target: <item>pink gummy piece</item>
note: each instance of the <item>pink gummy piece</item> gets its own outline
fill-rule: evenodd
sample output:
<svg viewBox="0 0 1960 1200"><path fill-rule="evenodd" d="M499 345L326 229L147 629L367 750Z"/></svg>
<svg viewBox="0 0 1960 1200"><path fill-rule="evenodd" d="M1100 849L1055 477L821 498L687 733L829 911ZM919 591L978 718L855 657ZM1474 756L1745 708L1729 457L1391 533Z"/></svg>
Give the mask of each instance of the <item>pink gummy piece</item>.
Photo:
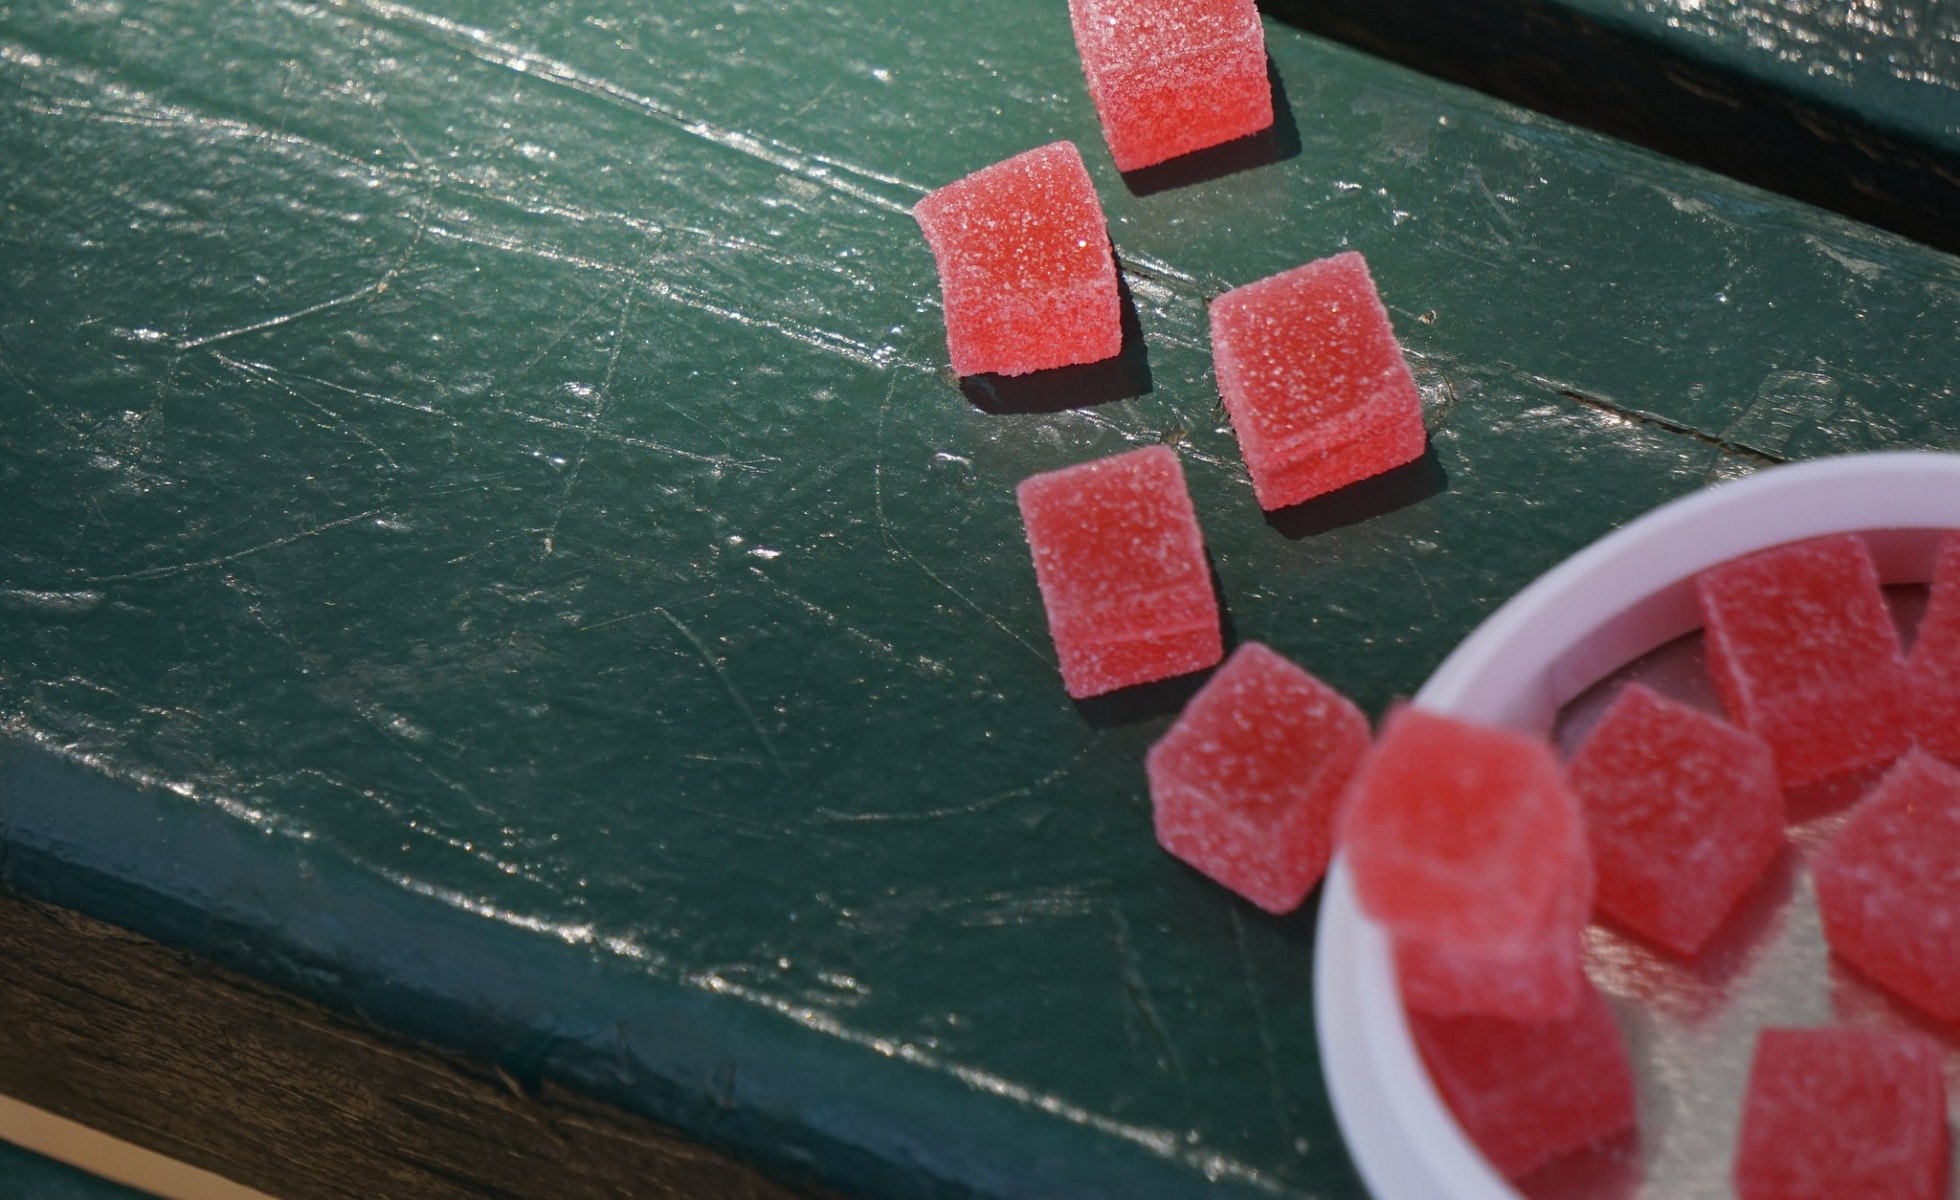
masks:
<svg viewBox="0 0 1960 1200"><path fill-rule="evenodd" d="M1949 1149L1944 1090L1937 1045L1914 1034L1848 1029L1764 1029L1759 1033L1749 1079L1733 1176L1739 1200L1940 1200L1945 1196Z"/></svg>
<svg viewBox="0 0 1960 1200"><path fill-rule="evenodd" d="M1404 1001L1410 1008L1438 1015L1495 1015L1514 1022L1559 1019L1570 1015L1587 985L1583 973L1583 931L1593 904L1593 876L1588 870L1572 878L1536 928L1508 943L1487 947L1402 933L1392 937L1395 968Z"/></svg>
<svg viewBox="0 0 1960 1200"><path fill-rule="evenodd" d="M1960 762L1960 535L1949 535L1940 546L1930 600L1909 659L1909 691L1917 739L1922 747L1951 761Z"/></svg>
<svg viewBox="0 0 1960 1200"><path fill-rule="evenodd" d="M1703 945L1784 846L1785 810L1770 751L1758 738L1634 683L1624 689L1569 764L1568 779L1585 815L1598 879L1597 908L1632 930L1680 954L1691 955Z"/></svg>
<svg viewBox="0 0 1960 1200"><path fill-rule="evenodd" d="M936 258L942 290L950 356L956 373L1016 375L1052 367L1101 361L1120 352L1122 337L1117 279L1103 211L1078 150L1065 140L1017 155L936 190L919 201L913 211Z"/></svg>
<svg viewBox="0 0 1960 1200"><path fill-rule="evenodd" d="M1709 672L1731 718L1763 738L1775 757L1780 783L1789 788L1892 760L1907 748L1912 731L1905 700L1905 672L1897 633L1868 549L1858 536L1846 534L1782 546L1711 568L1697 579Z"/></svg>
<svg viewBox="0 0 1960 1200"><path fill-rule="evenodd" d="M1017 494L1048 619L1068 694L1079 699L1212 666L1223 656L1219 615L1201 534L1176 453L1159 445L1033 476L1020 483Z"/></svg>
<svg viewBox="0 0 1960 1200"><path fill-rule="evenodd" d="M1210 304L1210 321L1217 380L1262 508L1270 510L1291 505L1414 461L1424 453L1425 439L1419 394L1362 254L1347 251L1229 291Z"/></svg>
<svg viewBox="0 0 1960 1200"><path fill-rule="evenodd" d="M1438 1091L1464 1131L1499 1172L1517 1181L1555 1157L1595 1144L1635 1126L1634 1089L1631 1066L1622 1036L1602 995L1587 984L1571 1016L1559 1020L1530 1023L1483 1017L1444 1017L1410 1012L1410 1030Z"/></svg>
<svg viewBox="0 0 1960 1200"><path fill-rule="evenodd" d="M1335 811L1370 742L1367 719L1346 697L1262 644L1243 644L1191 700L1166 734L1149 750L1146 760L1158 842L1170 853L1269 912L1282 913L1294 909L1324 874L1330 855Z"/></svg>
<svg viewBox="0 0 1960 1200"><path fill-rule="evenodd" d="M1072 26L1091 92L1112 154L1119 171L1130 171L1266 129L1274 119L1262 26L1253 0L1070 0Z"/></svg>
<svg viewBox="0 0 1960 1200"><path fill-rule="evenodd" d="M1577 944L1592 903L1593 876L1582 819L1548 746L1542 740L1405 708L1392 716L1357 777L1342 817L1341 837L1362 908L1388 928L1401 950L1399 968L1423 972L1408 979L1405 994L1411 1003L1449 1011L1531 1019L1567 1014L1581 989Z"/></svg>
<svg viewBox="0 0 1960 1200"><path fill-rule="evenodd" d="M1815 861L1814 876L1826 937L1835 952L1888 989L1941 1020L1960 1021L1960 770L1917 751L1898 763L1858 805L1845 826Z"/></svg>

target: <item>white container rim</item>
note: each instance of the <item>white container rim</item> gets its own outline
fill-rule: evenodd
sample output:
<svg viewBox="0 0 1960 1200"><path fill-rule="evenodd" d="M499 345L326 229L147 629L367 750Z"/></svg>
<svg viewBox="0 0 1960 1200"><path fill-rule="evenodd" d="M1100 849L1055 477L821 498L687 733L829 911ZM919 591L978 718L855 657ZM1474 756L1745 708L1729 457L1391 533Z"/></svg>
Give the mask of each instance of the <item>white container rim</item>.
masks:
<svg viewBox="0 0 1960 1200"><path fill-rule="evenodd" d="M1691 582L1704 568L1790 541L1847 532L1865 532L1887 583L1928 580L1936 531L1960 529L1960 453L1889 452L1853 455L1775 467L1674 500L1600 539L1536 580L1485 620L1435 671L1412 702L1431 711L1539 734L1548 733L1560 707L1620 666L1698 627ZM1345 860L1337 854L1325 886L1318 920L1314 969L1315 1010L1322 1069L1348 1149L1376 1200L1517 1200L1518 1192L1487 1164L1453 1121L1418 1058L1397 993L1385 937L1359 909Z"/></svg>

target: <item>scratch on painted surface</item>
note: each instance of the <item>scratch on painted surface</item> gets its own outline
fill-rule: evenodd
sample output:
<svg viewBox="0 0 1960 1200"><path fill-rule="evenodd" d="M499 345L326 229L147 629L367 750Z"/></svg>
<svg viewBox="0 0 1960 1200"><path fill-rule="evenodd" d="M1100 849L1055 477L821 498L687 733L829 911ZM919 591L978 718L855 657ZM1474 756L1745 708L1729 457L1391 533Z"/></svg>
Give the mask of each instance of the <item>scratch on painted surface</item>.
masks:
<svg viewBox="0 0 1960 1200"><path fill-rule="evenodd" d="M744 716L777 771L786 779L790 777L774 743L746 698L738 688L722 659L689 627L664 607L656 607L654 611L674 627L693 648L703 664L711 670L724 690Z"/></svg>
<svg viewBox="0 0 1960 1200"><path fill-rule="evenodd" d="M325 0L342 11L361 11L380 22L419 29L432 38L483 62L586 95L663 122L705 142L754 159L888 213L909 214L911 205L882 194L866 185L874 182L922 196L927 189L896 176L804 151L775 140L717 124L684 113L616 83L518 45L497 39L489 31L389 0Z"/></svg>
<svg viewBox="0 0 1960 1200"><path fill-rule="evenodd" d="M425 195L417 223L408 245L379 278L360 288L340 296L243 325L181 340L175 346L180 352L196 349L241 336L273 329L356 302L384 294L410 263L429 228L429 197Z"/></svg>
<svg viewBox="0 0 1960 1200"><path fill-rule="evenodd" d="M1258 990L1256 977L1246 940L1243 918L1235 902L1229 910L1235 949L1247 998L1253 1013L1255 1031L1260 1042L1262 1065L1277 1121L1289 1143L1298 1137L1291 1122L1291 1109L1286 1100L1278 1072L1279 1051L1265 1004Z"/></svg>
<svg viewBox="0 0 1960 1200"><path fill-rule="evenodd" d="M231 553L206 559L177 563L118 574L86 577L90 584L100 584L157 579L223 565L303 541L333 530L378 517L389 510L376 508L314 526Z"/></svg>
<svg viewBox="0 0 1960 1200"><path fill-rule="evenodd" d="M621 307L604 374L585 425L584 433L543 541L544 553L550 556L555 550L555 539L588 457L594 434L602 427L611 398L613 384L626 339L636 288L629 283L622 296Z"/></svg>
<svg viewBox="0 0 1960 1200"><path fill-rule="evenodd" d="M273 381L291 378L332 390L369 403L385 405L439 418L453 426L462 427L465 423L431 405L421 404L395 397L354 388L347 385L260 361L236 359L214 350L211 356L226 368L248 376L254 375ZM292 387L281 383L290 393Z"/></svg>
<svg viewBox="0 0 1960 1200"><path fill-rule="evenodd" d="M988 610L942 577L929 566L896 540L884 505L882 483L883 459L887 414L899 380L895 375L881 405L878 427L878 456L873 463L874 512L881 537L889 552L909 562L936 584L954 596L990 624L1044 663L1049 661L1046 655Z"/></svg>
<svg viewBox="0 0 1960 1200"><path fill-rule="evenodd" d="M1780 455L1653 414L1634 409L1545 377L1533 375L1529 377L1532 382L1551 389L1561 398L1627 423L1651 427L1688 438L1714 448L1727 455L1752 461L1762 465L1775 465L1788 461Z"/></svg>
<svg viewBox="0 0 1960 1200"><path fill-rule="evenodd" d="M1180 1084L1188 1086L1188 1077L1181 1055L1164 1022L1142 970L1139 958L1130 935L1129 926L1119 905L1113 904L1108 908L1113 930L1113 940L1118 959L1119 976L1126 994L1160 1045L1159 1062L1179 1080Z"/></svg>
<svg viewBox="0 0 1960 1200"><path fill-rule="evenodd" d="M847 823L916 822L937 820L981 813L1011 802L1032 797L1063 778L1089 755L1092 746L1085 743L1064 763L1029 783L1004 790L970 802L919 810L844 810L817 808L812 818L821 823Z"/></svg>
<svg viewBox="0 0 1960 1200"><path fill-rule="evenodd" d="M850 639L882 658L930 677L948 678L954 674L950 667L926 655L907 656L894 645L853 625L838 615L777 582L759 567L749 567L751 574L768 589L826 624L839 629Z"/></svg>

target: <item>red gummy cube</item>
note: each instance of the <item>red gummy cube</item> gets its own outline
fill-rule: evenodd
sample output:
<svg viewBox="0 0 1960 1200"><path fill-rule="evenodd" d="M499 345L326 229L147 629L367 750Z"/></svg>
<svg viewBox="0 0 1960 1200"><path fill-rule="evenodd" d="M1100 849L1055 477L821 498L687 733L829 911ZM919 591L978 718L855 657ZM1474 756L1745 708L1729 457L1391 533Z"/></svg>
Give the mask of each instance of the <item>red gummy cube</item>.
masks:
<svg viewBox="0 0 1960 1200"><path fill-rule="evenodd" d="M919 201L913 211L934 254L941 283L950 356L956 373L1016 375L1052 367L1101 361L1120 353L1122 337L1117 278L1104 215L1078 150L1064 140L1017 155L936 190Z"/></svg>
<svg viewBox="0 0 1960 1200"><path fill-rule="evenodd" d="M1146 758L1157 838L1168 852L1269 912L1282 913L1295 908L1326 871L1336 810L1369 744L1369 723L1352 701L1262 644L1247 643L1201 688Z"/></svg>
<svg viewBox="0 0 1960 1200"><path fill-rule="evenodd" d="M1598 881L1596 907L1626 927L1684 956L1704 945L1751 884L1761 876L1784 845L1785 810L1770 751L1758 738L1634 683L1625 688L1570 762L1567 777L1585 815Z"/></svg>
<svg viewBox="0 0 1960 1200"><path fill-rule="evenodd" d="M1960 1021L1960 770L1916 751L1898 763L1856 807L1846 825L1816 859L1813 870L1826 938L1834 951L1876 982L1941 1020Z"/></svg>
<svg viewBox="0 0 1960 1200"><path fill-rule="evenodd" d="M1901 645L1870 554L1861 538L1846 534L1777 547L1705 571L1697 581L1709 671L1731 719L1761 736L1774 754L1780 782L1790 788L1891 760L1905 751L1911 737Z"/></svg>
<svg viewBox="0 0 1960 1200"><path fill-rule="evenodd" d="M1604 998L1588 983L1571 1015L1559 1020L1528 1023L1485 1017L1446 1017L1410 1012L1410 1032L1440 1094L1463 1130L1499 1172L1516 1181L1554 1158L1600 1142L1635 1126L1635 1096L1631 1066L1622 1036Z"/></svg>
<svg viewBox="0 0 1960 1200"><path fill-rule="evenodd" d="M1483 947L1403 933L1392 938L1396 972L1405 1004L1412 1009L1438 1015L1499 1014L1512 1022L1560 1019L1572 1012L1587 984L1583 972L1583 933L1593 902L1593 877L1589 869L1572 877L1538 926L1508 943Z"/></svg>
<svg viewBox="0 0 1960 1200"><path fill-rule="evenodd" d="M1178 457L1169 447L1156 446L1033 476L1020 483L1017 494L1050 627L1068 694L1080 699L1213 666L1224 655L1219 615L1201 535Z"/></svg>
<svg viewBox="0 0 1960 1200"><path fill-rule="evenodd" d="M1217 382L1248 465L1258 502L1266 510L1285 507L1412 462L1424 454L1425 438L1419 394L1362 254L1347 251L1229 291L1210 304L1210 321Z"/></svg>
<svg viewBox="0 0 1960 1200"><path fill-rule="evenodd" d="M1945 1196L1948 1155L1945 1097L1937 1045L1914 1034L1845 1029L1764 1029L1759 1033L1750 1073L1733 1178L1739 1200L1940 1200Z"/></svg>
<svg viewBox="0 0 1960 1200"><path fill-rule="evenodd" d="M1909 697L1917 740L1922 747L1951 761L1960 762L1960 535L1947 537L1941 544L1929 603L1909 659Z"/></svg>
<svg viewBox="0 0 1960 1200"><path fill-rule="evenodd" d="M1275 120L1262 28L1254 0L1070 0L1071 19L1088 84L1118 170L1130 171L1266 129Z"/></svg>
<svg viewBox="0 0 1960 1200"><path fill-rule="evenodd" d="M1343 814L1341 836L1361 905L1398 942L1401 969L1416 963L1431 978L1405 981L1405 998L1419 1006L1519 1019L1561 1016L1569 1012L1581 989L1577 944L1592 903L1592 870L1582 818L1564 783L1559 765L1544 741L1412 709L1393 714L1357 777Z"/></svg>

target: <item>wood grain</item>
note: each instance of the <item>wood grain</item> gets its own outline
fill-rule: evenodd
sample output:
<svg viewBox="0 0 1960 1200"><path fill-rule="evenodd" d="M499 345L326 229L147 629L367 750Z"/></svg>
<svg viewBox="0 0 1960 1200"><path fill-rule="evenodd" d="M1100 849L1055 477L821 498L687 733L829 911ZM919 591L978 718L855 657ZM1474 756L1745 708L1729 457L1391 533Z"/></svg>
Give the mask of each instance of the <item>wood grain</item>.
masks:
<svg viewBox="0 0 1960 1200"><path fill-rule="evenodd" d="M529 1095L493 1071L380 1033L87 916L0 892L0 1012L0 1089L66 1117L288 1200L395 1197L463 1200L598 1197L781 1200L800 1195L701 1145L554 1087Z"/></svg>

